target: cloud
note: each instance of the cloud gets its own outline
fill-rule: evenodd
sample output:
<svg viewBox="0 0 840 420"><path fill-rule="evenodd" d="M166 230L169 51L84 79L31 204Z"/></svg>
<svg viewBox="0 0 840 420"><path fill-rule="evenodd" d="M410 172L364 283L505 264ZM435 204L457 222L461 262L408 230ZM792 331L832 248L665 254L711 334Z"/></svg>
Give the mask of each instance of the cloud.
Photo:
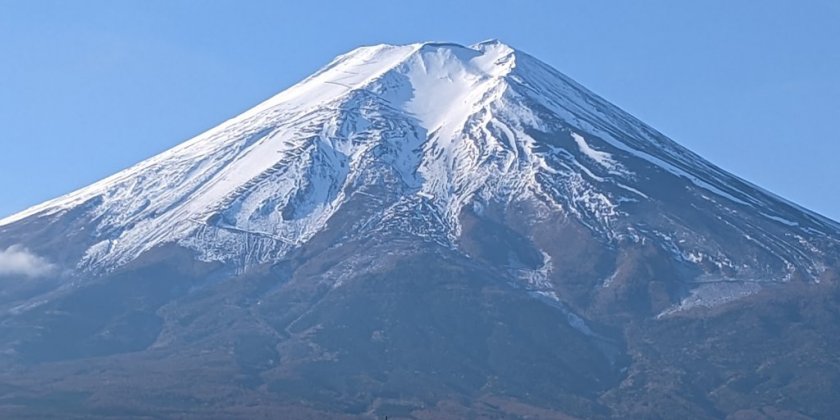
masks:
<svg viewBox="0 0 840 420"><path fill-rule="evenodd" d="M21 245L13 245L4 250L0 249L0 276L23 276L32 278L45 276L50 274L55 270L55 266L45 259L31 252Z"/></svg>

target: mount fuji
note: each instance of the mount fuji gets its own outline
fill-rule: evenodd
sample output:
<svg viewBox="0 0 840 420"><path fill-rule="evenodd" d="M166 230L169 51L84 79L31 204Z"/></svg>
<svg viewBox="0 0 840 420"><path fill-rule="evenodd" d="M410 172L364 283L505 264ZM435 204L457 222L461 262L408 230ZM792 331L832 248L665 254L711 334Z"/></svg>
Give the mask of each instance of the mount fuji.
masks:
<svg viewBox="0 0 840 420"><path fill-rule="evenodd" d="M7 416L55 417L302 418L463 418L627 418L826 418L838 410L840 339L840 225L720 169L530 55L494 40L469 46L447 43L367 46L340 56L311 76L244 113L180 145L92 185L0 220L0 412Z"/></svg>

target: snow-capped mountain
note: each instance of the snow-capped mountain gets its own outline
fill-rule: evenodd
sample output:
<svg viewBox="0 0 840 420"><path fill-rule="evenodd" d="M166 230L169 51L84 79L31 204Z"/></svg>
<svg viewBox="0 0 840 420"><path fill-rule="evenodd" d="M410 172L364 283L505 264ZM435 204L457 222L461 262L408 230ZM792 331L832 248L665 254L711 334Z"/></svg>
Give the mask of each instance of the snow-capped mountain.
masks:
<svg viewBox="0 0 840 420"><path fill-rule="evenodd" d="M42 289L7 292L0 301L8 355L38 354L54 342L45 335L20 335L20 320L71 310L53 307L150 266L169 274L195 264L214 268L190 272L188 285L167 284L167 298L145 297L139 311L161 321L145 343L129 350L163 349L198 333L179 330L187 301L225 283L231 288L217 296L236 295L263 324L281 323L277 346L297 354L292 342L318 346L296 327L319 303L299 313L290 298L322 303L330 296L346 296L336 304L349 306L368 277L397 272L397 261L459 267L463 277L495 278L524 293L532 306L551 308L592 351L604 358L591 388L597 389L627 373L622 341L605 328L624 316L661 319L762 294L765 289L793 283L817 285L836 279L840 225L725 172L531 56L496 40L469 46L446 43L365 46L340 56L311 76L248 111L172 149L85 188L0 220L0 249L30 250L62 274ZM240 295L238 282L269 273L283 279L279 284ZM109 323L87 332L97 344L119 329ZM256 315L273 298L280 314ZM371 340L381 342L385 333L373 331ZM339 357L315 350L320 360ZM80 357L98 353L81 346ZM263 370L275 369L276 356Z"/></svg>
<svg viewBox="0 0 840 420"><path fill-rule="evenodd" d="M377 195L380 204L347 235L368 235L388 227L456 248L461 230L459 217L467 206L478 212L487 204L529 200L540 204L542 211L567 213L609 245L622 240L651 240L683 261L726 272L725 279L752 281L784 280L797 272L816 282L824 269L821 241L837 239L838 224L796 206L724 172L534 58L495 40L468 47L441 43L366 46L339 57L312 76L241 115L170 150L86 188L1 220L0 227L31 218L60 218L67 213L82 221L90 240L75 268L86 271L112 271L160 245L174 242L196 251L200 259L234 264L240 267L276 261L324 229L332 215L357 194ZM728 231L725 242L705 234L666 209L673 203L707 218L700 227ZM646 213L656 207L667 211Z"/></svg>

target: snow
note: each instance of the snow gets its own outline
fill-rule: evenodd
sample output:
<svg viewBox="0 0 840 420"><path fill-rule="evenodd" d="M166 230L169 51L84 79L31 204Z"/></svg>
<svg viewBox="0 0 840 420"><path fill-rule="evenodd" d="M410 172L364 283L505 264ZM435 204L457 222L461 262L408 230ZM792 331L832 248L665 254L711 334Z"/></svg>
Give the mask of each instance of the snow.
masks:
<svg viewBox="0 0 840 420"><path fill-rule="evenodd" d="M685 298L679 303L657 315L657 318L661 318L694 308L709 308L732 302L757 293L761 291L762 287L760 282L752 281L721 281L701 284L691 290L689 296Z"/></svg>
<svg viewBox="0 0 840 420"><path fill-rule="evenodd" d="M244 113L237 118L246 119L277 107L297 109L304 111L335 100L353 90L362 88L416 53L425 44L395 45L378 45L361 47L338 57L329 64L311 76Z"/></svg>
<svg viewBox="0 0 840 420"><path fill-rule="evenodd" d="M775 210L776 198L712 166L539 61L500 42L488 41L470 46L442 43L366 46L341 55L318 72L242 114L178 146L90 186L0 220L0 227L32 217L56 217L78 208L96 239L78 265L83 271L113 270L160 244L176 243L194 250L203 260L228 262L242 269L279 258L323 230L330 218L349 201L363 197L373 203L371 213L356 225L361 232L394 229L451 247L458 243L461 210L468 205L480 212L486 203L509 203L519 200L539 200L576 217L608 240L627 234L617 230L624 203L658 199L629 168L636 170L640 162L691 183L717 203L761 208L765 217L789 227L825 231L832 225L809 212L814 224L794 223L790 214ZM551 260L546 253L544 268L523 274L542 294L552 296L546 279ZM536 139L536 133L570 133L574 144L562 146ZM533 106L540 105L553 114L548 119Z"/></svg>
<svg viewBox="0 0 840 420"><path fill-rule="evenodd" d="M584 137L576 133L572 133L571 135L581 152L588 157L610 171L615 172L620 166L609 153L596 150L589 146Z"/></svg>
<svg viewBox="0 0 840 420"><path fill-rule="evenodd" d="M779 216L770 215L762 212L761 214L766 217L770 219L788 226L799 226L799 223L789 220Z"/></svg>

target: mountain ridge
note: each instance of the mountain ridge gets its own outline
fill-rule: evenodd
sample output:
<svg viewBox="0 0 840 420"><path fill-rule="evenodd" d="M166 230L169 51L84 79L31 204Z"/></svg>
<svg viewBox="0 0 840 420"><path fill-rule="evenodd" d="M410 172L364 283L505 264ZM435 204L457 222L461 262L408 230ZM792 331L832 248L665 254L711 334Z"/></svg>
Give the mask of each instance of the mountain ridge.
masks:
<svg viewBox="0 0 840 420"><path fill-rule="evenodd" d="M100 196L114 195L114 188L126 190L128 181L137 185L138 174L148 178L172 176L175 182L189 182L195 185L179 193L165 180L150 180L164 190L160 193L147 192L142 185L132 194L149 195L151 201L172 201L171 208L155 208L155 204L129 198L120 205L137 216L113 221L105 230L115 230L120 243L93 243L80 267L94 265L102 253L112 261L103 264L119 266L154 246L173 240L191 240L191 229L173 224L204 223L214 216L197 207L215 207L236 202L236 188L246 189L275 172L299 162L261 156L251 149L276 137L310 135L328 143L312 146L300 141L293 147L278 143L275 153L314 153L308 157L333 166L347 165L352 154L360 151L342 143L336 125L341 118L355 118L356 123L369 124L364 115L342 116L341 106L356 107L357 115L363 106L379 107L378 112L390 112L406 121L402 130L414 138L410 147L448 148L465 135L486 135L489 139L507 144L489 144L509 154L507 165L517 164L519 151L530 153L530 168L521 168L519 179L542 175L546 165L532 143L522 146L516 142L531 142L521 123L542 124L528 106L542 107L573 124L569 129L583 160L594 162L596 169L606 169L606 175L620 175L621 166L607 152L591 147L579 131L597 136L604 146L633 156L681 177L719 197L744 205L763 205L769 194L723 172L539 61L494 39L468 47L456 44L431 42L403 46L385 45L361 47L339 57L308 78L246 112L185 143L83 189L0 220L0 227L37 213L60 212ZM421 182L419 194L432 198L436 205L458 179L457 173L471 169L454 167L460 154L474 151L447 151L444 161L419 163L409 150L400 151L403 162L392 162L405 184ZM262 221L253 229L241 220L227 227L298 245L324 224L340 201L343 185L329 185L309 206L319 207L322 215L282 230L267 228L278 220ZM207 154L218 160L231 159L214 167L222 181L209 177L205 181L190 179L182 168L207 158ZM615 205L598 192L584 191L589 208L582 210L602 219L615 211ZM441 216L448 219L451 242L457 237L457 219L461 206L472 199L469 190L446 205ZM837 232L837 224L816 214L804 211L819 227ZM147 218L170 218L135 235L137 223L148 225ZM648 199L639 189L618 181L614 184L640 199ZM773 208L767 216L781 223L794 223ZM347 177L342 168L332 168L327 177ZM591 178L600 179L596 172L574 161ZM739 184L760 194L758 201L739 188ZM172 173L159 175L150 171L157 165ZM234 154L214 143L221 143L240 150ZM338 119L328 115L316 115L334 109L339 113ZM328 179L310 184L309 188L321 188ZM495 114L505 115L512 124L500 121ZM551 146L555 152L566 153L570 149ZM435 183L417 180L418 172ZM448 172L444 179L435 179L439 172ZM167 199L166 195L182 194L182 198ZM802 210L785 200L776 202ZM609 125L594 126L588 121L594 121ZM466 133L470 128L487 133ZM530 106L515 101L534 101ZM169 158L173 171L165 167ZM426 98L420 92L433 92ZM361 72L372 67L372 74Z"/></svg>
<svg viewBox="0 0 840 420"><path fill-rule="evenodd" d="M245 418L254 413L314 416L440 418L474 416L559 418L664 417L716 418L768 412L823 417L837 409L832 396L840 377L834 370L840 294L840 226L720 169L540 61L499 41L465 46L448 43L368 46L344 54L311 76L244 113L184 143L92 185L0 221L0 247L50 264L55 270L30 278L0 275L0 362L1 413L17 417L25 410L69 410L80 415L148 415Z"/></svg>

